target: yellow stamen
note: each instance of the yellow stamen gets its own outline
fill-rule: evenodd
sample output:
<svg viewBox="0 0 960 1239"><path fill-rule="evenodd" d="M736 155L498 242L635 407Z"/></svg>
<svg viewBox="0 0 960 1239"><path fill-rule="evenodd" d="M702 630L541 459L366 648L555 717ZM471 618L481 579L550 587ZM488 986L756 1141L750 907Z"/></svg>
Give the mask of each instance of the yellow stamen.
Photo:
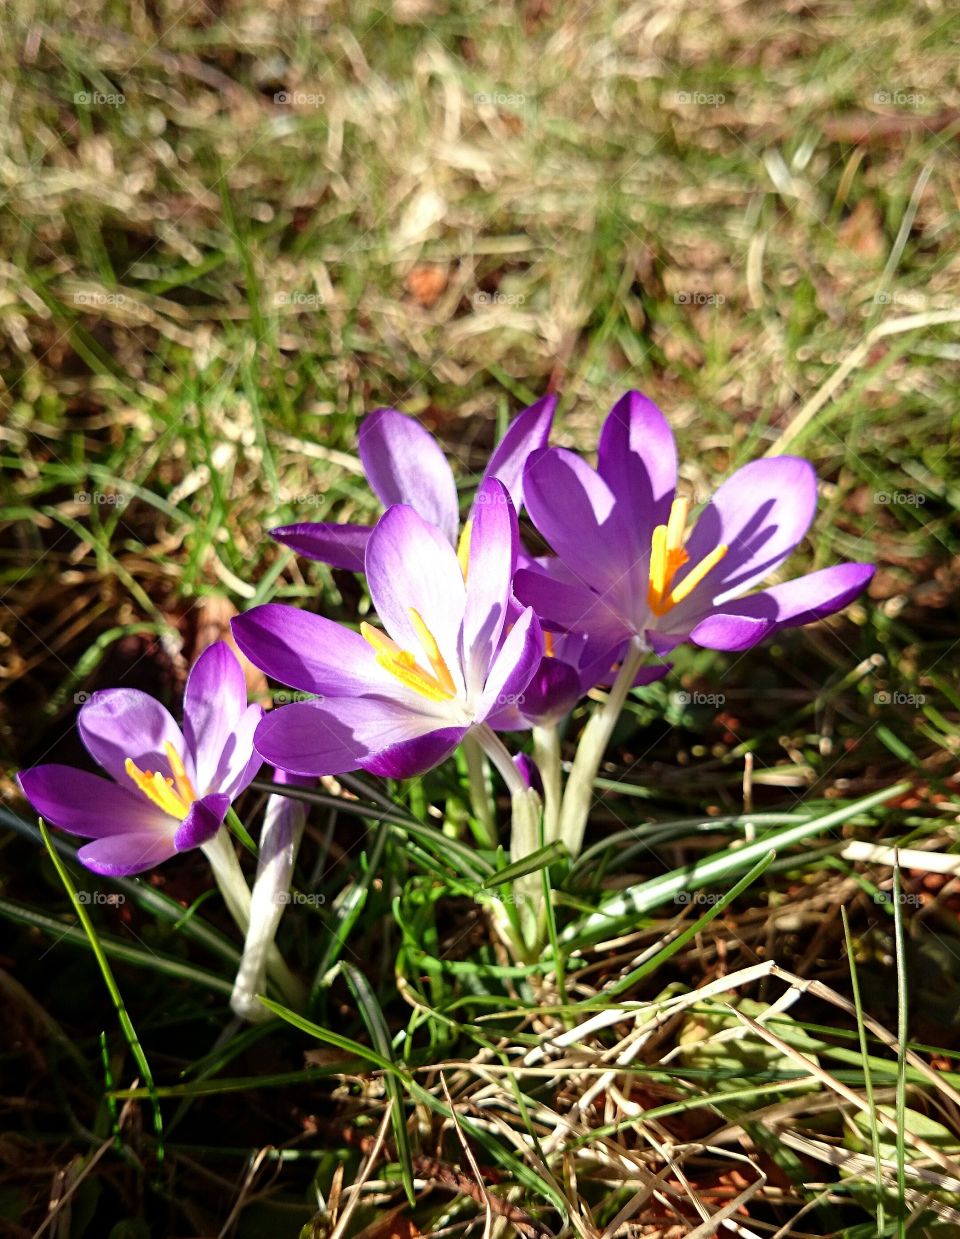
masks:
<svg viewBox="0 0 960 1239"><path fill-rule="evenodd" d="M553 633L549 631L543 631L544 645L544 654L548 657L555 657L554 649L555 650Z"/></svg>
<svg viewBox="0 0 960 1239"><path fill-rule="evenodd" d="M129 757L125 762L125 770L140 791L161 810L182 821L187 817L191 801L187 803L174 789L174 780L163 776L160 772L141 771Z"/></svg>
<svg viewBox="0 0 960 1239"><path fill-rule="evenodd" d="M411 653L402 649L386 634L364 622L360 626L360 633L376 652L377 662L404 684L429 700L438 701L450 700L456 695L451 678L445 664L441 662L451 685L450 690L419 666Z"/></svg>
<svg viewBox="0 0 960 1239"><path fill-rule="evenodd" d="M186 771L181 757L174 747L168 740L165 744L165 751L173 773L176 790L182 800L188 805L198 798Z"/></svg>
<svg viewBox="0 0 960 1239"><path fill-rule="evenodd" d="M438 643L433 635L429 630L417 610L409 607L408 613L422 647L427 656L436 678L441 687L452 697L456 695L456 687L449 669L439 649Z"/></svg>
<svg viewBox="0 0 960 1239"><path fill-rule="evenodd" d="M667 524L656 526L652 536L649 575L648 605L655 615L662 616L687 597L726 554L729 548L721 543L693 568L681 582L671 590L670 586L676 574L689 560L688 552L682 546L689 505L687 498L678 498L673 501Z"/></svg>
<svg viewBox="0 0 960 1239"><path fill-rule="evenodd" d="M458 542L457 555L458 560L465 583L468 576L469 556L473 521L471 517L465 523Z"/></svg>

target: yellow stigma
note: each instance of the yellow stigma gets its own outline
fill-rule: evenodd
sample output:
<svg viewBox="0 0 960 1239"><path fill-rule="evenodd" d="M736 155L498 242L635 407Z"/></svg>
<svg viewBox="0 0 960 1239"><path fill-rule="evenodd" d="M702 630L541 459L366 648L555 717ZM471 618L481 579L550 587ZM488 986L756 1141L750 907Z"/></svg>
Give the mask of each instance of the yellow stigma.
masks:
<svg viewBox="0 0 960 1239"><path fill-rule="evenodd" d="M690 559L683 545L689 502L686 498L678 498L673 501L667 524L658 526L653 530L649 571L648 604L655 615L663 616L685 598L728 553L728 545L720 544L689 571L684 579L671 590L671 584L676 574Z"/></svg>
<svg viewBox="0 0 960 1239"><path fill-rule="evenodd" d="M428 672L418 664L414 655L402 649L386 634L364 622L360 626L361 635L376 652L377 662L404 684L429 700L437 702L451 700L456 697L456 687L449 669L440 652L436 640L416 610L411 607L408 612L415 631L434 673Z"/></svg>
<svg viewBox="0 0 960 1239"><path fill-rule="evenodd" d="M182 821L187 817L190 807L198 797L187 774L180 755L168 740L164 747L173 775L168 777L159 772L141 771L129 757L125 762L125 770L138 789L161 810Z"/></svg>
<svg viewBox="0 0 960 1239"><path fill-rule="evenodd" d="M470 518L465 522L458 542L457 555L458 560L465 583L468 575L469 557L473 520Z"/></svg>

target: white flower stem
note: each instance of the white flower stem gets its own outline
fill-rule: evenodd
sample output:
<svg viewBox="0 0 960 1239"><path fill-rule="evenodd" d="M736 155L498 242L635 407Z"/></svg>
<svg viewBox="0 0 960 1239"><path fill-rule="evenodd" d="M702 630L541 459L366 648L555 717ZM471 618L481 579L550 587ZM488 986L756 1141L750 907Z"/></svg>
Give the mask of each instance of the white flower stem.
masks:
<svg viewBox="0 0 960 1239"><path fill-rule="evenodd" d="M228 829L222 825L216 835L201 847L210 864L215 879L230 913L242 934L247 935L251 917L251 893L235 852ZM305 990L302 983L290 970L272 941L267 950L267 965L268 973L287 1002L300 1007L305 1000Z"/></svg>
<svg viewBox="0 0 960 1239"><path fill-rule="evenodd" d="M542 779L544 791L543 837L546 845L558 839L559 819L562 791L562 772L559 730L556 724L536 726L532 729L533 757Z"/></svg>
<svg viewBox="0 0 960 1239"><path fill-rule="evenodd" d="M472 734L479 745L487 755L500 774L512 796L526 791L527 787L504 744L487 724L481 724L474 729Z"/></svg>
<svg viewBox="0 0 960 1239"><path fill-rule="evenodd" d="M633 637L625 654L621 667L605 701L594 713L583 730L564 792L560 813L558 835L572 856L576 857L580 852L594 794L594 783L606 749L646 650L639 638Z"/></svg>
<svg viewBox="0 0 960 1239"><path fill-rule="evenodd" d="M463 749L467 768L472 814L480 829L474 831L481 846L496 849L498 838L493 801L484 751L479 742L471 733L463 739Z"/></svg>

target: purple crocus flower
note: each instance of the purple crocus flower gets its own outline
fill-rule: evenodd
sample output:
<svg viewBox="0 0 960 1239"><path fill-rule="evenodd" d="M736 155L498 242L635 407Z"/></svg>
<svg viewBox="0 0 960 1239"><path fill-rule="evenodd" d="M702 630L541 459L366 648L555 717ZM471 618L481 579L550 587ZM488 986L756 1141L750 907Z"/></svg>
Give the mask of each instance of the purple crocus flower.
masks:
<svg viewBox="0 0 960 1239"><path fill-rule="evenodd" d="M410 506L426 520L438 527L453 546L458 546L460 520L456 482L452 470L436 440L415 419L390 408L380 408L364 419L359 431L359 455L371 487L385 507L402 504ZM504 484L517 511L521 508L523 467L530 452L546 445L557 399L549 394L519 414L495 449L483 474L478 496L486 480L494 477ZM271 530L273 537L302 556L348 570L363 572L365 549L373 526L346 523L306 522Z"/></svg>
<svg viewBox="0 0 960 1239"><path fill-rule="evenodd" d="M301 775L334 774L360 768L385 777L409 777L435 766L454 750L466 734L524 691L542 656L542 634L533 610L523 610L504 639L518 540L516 513L504 484L488 478L479 489L465 575L446 533L407 505L392 505L373 529L366 548L365 570L373 604L385 630L363 623L359 633L319 616L276 603L260 606L232 621L238 646L260 668L279 682L318 695L316 700L292 703L266 715L257 732L255 744L263 757L277 767Z"/></svg>
<svg viewBox="0 0 960 1239"><path fill-rule="evenodd" d="M513 586L520 602L534 607L548 625L588 633L592 640L617 652L634 636L659 655L688 640L706 648L744 650L781 628L812 622L840 610L861 592L874 572L872 565L846 562L781 584L748 593L782 564L806 533L813 519L817 497L816 475L808 461L789 456L757 460L736 471L714 494L686 539L688 500L676 496L677 456L672 434L661 411L641 393L629 392L613 407L601 430L596 471L574 453L556 448L537 450L526 462L524 502L533 522L557 555L556 560L519 569Z"/></svg>
<svg viewBox="0 0 960 1239"><path fill-rule="evenodd" d="M201 654L190 671L185 689L183 731L162 704L139 690L121 688L96 692L80 709L77 728L88 751L110 779L57 763L38 766L19 774L19 784L36 812L65 831L93 839L78 850L78 859L91 871L112 877L139 873L183 851L205 844L218 832L233 799L248 786L263 762L253 749L254 732L264 712L259 705L248 705L244 675L238 660L225 642L214 643Z"/></svg>

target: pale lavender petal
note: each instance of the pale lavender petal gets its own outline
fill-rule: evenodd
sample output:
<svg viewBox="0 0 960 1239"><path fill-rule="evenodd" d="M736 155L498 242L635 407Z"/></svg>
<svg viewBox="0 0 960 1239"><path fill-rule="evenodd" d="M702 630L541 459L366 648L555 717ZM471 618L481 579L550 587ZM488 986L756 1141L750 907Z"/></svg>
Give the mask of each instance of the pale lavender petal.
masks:
<svg viewBox="0 0 960 1239"><path fill-rule="evenodd" d="M135 875L150 869L174 856L177 851L171 830L165 833L149 832L137 832L103 837L80 848L77 853L77 859L92 871L103 876L116 877Z"/></svg>
<svg viewBox="0 0 960 1239"><path fill-rule="evenodd" d="M451 544L456 543L459 527L459 510L455 480L442 450L433 437L416 420L393 409L384 408L375 411L364 420L359 430L359 453L371 487L386 507L399 504L409 505L426 520L438 526Z"/></svg>
<svg viewBox="0 0 960 1239"><path fill-rule="evenodd" d="M577 455L564 449L552 448L533 453L528 460L524 476L524 500L533 523L566 567L586 586L628 597L631 572L640 551L634 545L634 532L624 520L625 513L618 509L615 497L606 482ZM650 553L647 545L642 554Z"/></svg>
<svg viewBox="0 0 960 1239"><path fill-rule="evenodd" d="M377 698L355 698L329 699L322 703L307 702L293 703L267 714L259 726L256 737L256 747L265 760L280 769L302 775L338 774L357 769L385 749L437 729L439 723L435 717L417 715L393 702Z"/></svg>
<svg viewBox="0 0 960 1239"><path fill-rule="evenodd" d="M516 514L506 488L498 479L488 479L478 490L474 508L469 550L466 599L462 631L463 662L468 694L481 690L499 643L511 594L511 585L516 559L518 532Z"/></svg>
<svg viewBox="0 0 960 1239"><path fill-rule="evenodd" d="M136 689L109 689L97 691L81 708L78 719L78 728L85 746L97 762L123 786L130 782L124 768L128 756L142 770L168 772L169 765L164 748L168 741L183 758L192 778L192 756L188 762L184 737L168 711L152 697Z"/></svg>
<svg viewBox="0 0 960 1239"><path fill-rule="evenodd" d="M263 708L255 703L245 709L222 752L219 764L207 790L221 792L232 800L237 798L257 775L262 765L262 759L254 747L255 732L264 714Z"/></svg>
<svg viewBox="0 0 960 1239"><path fill-rule="evenodd" d="M415 610L435 639L459 692L464 690L460 652L460 632L465 610L466 590L456 552L438 529L410 507L399 505L388 509L375 528L367 547L366 570L369 590L376 611L390 637L402 648L412 653L425 667L429 666L411 617L411 609Z"/></svg>
<svg viewBox="0 0 960 1239"><path fill-rule="evenodd" d="M649 551L654 527L667 521L676 486L677 474L677 454L673 434L663 414L654 403L640 392L632 391L625 394L614 406L604 422L598 445L598 471L627 513L627 521L635 532L635 546L644 551Z"/></svg>
<svg viewBox="0 0 960 1239"><path fill-rule="evenodd" d="M700 516L686 546L690 563L677 574L674 584L679 584L700 561L720 544L728 545L728 553L677 609L675 620L684 625L689 617L702 612L709 599L718 604L740 594L762 580L786 558L804 536L814 516L817 499L817 478L811 465L802 458L783 456L753 461L735 472L718 490Z"/></svg>
<svg viewBox="0 0 960 1239"><path fill-rule="evenodd" d="M222 794L210 794L193 802L185 819L180 824L173 839L177 851L183 851L200 846L211 839L216 834L224 820L230 805L230 797Z"/></svg>
<svg viewBox="0 0 960 1239"><path fill-rule="evenodd" d="M326 563L333 567L363 573L365 549L372 526L345 523L341 524L329 522L304 522L267 531L272 538L304 557L319 562Z"/></svg>
<svg viewBox="0 0 960 1239"><path fill-rule="evenodd" d="M203 795L209 790L218 790L214 782L226 749L235 747L234 732L247 706L247 694L245 678L238 659L225 641L217 641L201 653L190 670L184 692L183 734L194 760L195 786L198 795Z"/></svg>
<svg viewBox="0 0 960 1239"><path fill-rule="evenodd" d="M380 777L399 779L409 778L422 774L440 764L455 750L469 729L462 727L448 727L390 746L363 763L363 769Z"/></svg>
<svg viewBox="0 0 960 1239"><path fill-rule="evenodd" d="M95 837L152 831L175 831L176 819L161 810L134 788L126 773L123 777L128 786L123 786L91 773L60 764L46 764L22 772L17 776L21 788L36 812L51 823L73 834Z"/></svg>
<svg viewBox="0 0 960 1239"><path fill-rule="evenodd" d="M512 704L523 705L520 700L527 685L539 666L543 656L543 636L538 618L532 609L528 608L514 626L502 645L492 665L481 697L476 708L476 721L481 722L499 708Z"/></svg>
<svg viewBox="0 0 960 1239"><path fill-rule="evenodd" d="M523 501L523 473L526 460L534 450L544 447L547 443L557 402L556 395L546 395L517 416L507 430L491 457L483 476L483 482L492 477L500 480L508 490L515 509L519 512Z"/></svg>
<svg viewBox="0 0 960 1239"><path fill-rule="evenodd" d="M748 648L780 628L798 626L819 620L840 610L860 594L873 575L874 566L860 563L844 563L814 572L726 604L696 624L689 638L699 645L721 650L739 650Z"/></svg>

